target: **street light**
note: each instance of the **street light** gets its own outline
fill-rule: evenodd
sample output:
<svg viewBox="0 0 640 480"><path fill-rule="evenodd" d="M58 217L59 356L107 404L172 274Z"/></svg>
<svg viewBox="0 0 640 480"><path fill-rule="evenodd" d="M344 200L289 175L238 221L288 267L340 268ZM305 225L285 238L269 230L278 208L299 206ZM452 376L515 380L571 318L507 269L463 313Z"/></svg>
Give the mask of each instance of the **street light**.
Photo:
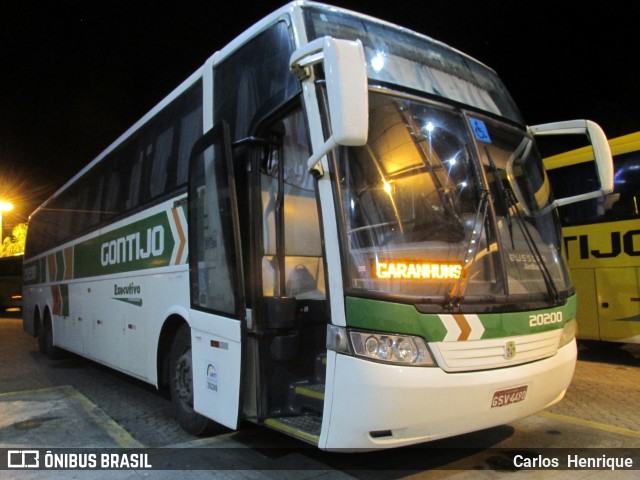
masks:
<svg viewBox="0 0 640 480"><path fill-rule="evenodd" d="M12 210L13 209L13 205L12 204L8 202L0 201L0 245L2 244L3 236L3 224L2 220L3 212Z"/></svg>

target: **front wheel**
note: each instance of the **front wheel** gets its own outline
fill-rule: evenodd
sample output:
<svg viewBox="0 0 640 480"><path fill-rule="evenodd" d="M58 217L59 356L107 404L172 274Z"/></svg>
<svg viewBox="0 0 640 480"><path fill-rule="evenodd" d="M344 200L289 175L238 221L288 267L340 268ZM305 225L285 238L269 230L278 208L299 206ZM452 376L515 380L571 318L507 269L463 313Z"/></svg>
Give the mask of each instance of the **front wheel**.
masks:
<svg viewBox="0 0 640 480"><path fill-rule="evenodd" d="M201 436L213 431L216 425L213 421L195 412L193 406L193 375L190 328L188 324L184 324L179 329L173 342L170 354L170 393L174 413L181 427L187 432L196 436Z"/></svg>

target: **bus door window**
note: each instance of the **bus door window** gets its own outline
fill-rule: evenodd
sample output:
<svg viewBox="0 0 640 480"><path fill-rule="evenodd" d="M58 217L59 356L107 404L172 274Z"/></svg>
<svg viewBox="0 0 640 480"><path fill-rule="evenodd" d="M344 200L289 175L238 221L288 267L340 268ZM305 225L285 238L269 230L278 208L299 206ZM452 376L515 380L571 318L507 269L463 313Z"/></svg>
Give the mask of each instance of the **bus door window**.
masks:
<svg viewBox="0 0 640 480"><path fill-rule="evenodd" d="M266 382L262 404L265 414L272 415L290 409L290 386L316 378L319 363L326 352L326 325L328 320L323 256L320 223L315 190L315 181L308 171L307 162L310 152L307 130L302 110L298 109L278 120L261 136L269 139L260 159L260 186L262 234L259 267L262 272L262 299L265 335L261 344L262 374Z"/></svg>
<svg viewBox="0 0 640 480"><path fill-rule="evenodd" d="M190 248L191 302L193 308L239 318L244 305L240 287L241 278L240 261L238 257L234 215L235 188L229 182L228 158L224 146L224 129L221 124L213 130L215 142L194 158L191 169L189 223L191 241Z"/></svg>
<svg viewBox="0 0 640 480"><path fill-rule="evenodd" d="M308 145L306 129L301 110L297 111L282 120L272 132L273 140L278 146L270 145L262 161L260 178L262 207L263 245L262 270L263 295L293 297L300 299L323 300L326 296L325 291L319 219L315 196L314 181L305 164L310 154Z"/></svg>

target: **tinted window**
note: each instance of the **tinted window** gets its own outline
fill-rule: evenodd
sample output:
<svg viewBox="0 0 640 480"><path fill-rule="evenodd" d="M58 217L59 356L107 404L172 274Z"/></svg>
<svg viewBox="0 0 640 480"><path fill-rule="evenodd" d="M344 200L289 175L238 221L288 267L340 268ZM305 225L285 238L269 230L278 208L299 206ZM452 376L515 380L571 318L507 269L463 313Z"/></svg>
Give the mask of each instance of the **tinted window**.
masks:
<svg viewBox="0 0 640 480"><path fill-rule="evenodd" d="M117 219L152 202L186 189L188 158L193 145L202 133L202 85L198 82L181 95L101 160L102 161L55 198L46 203L31 219L26 249L29 255L35 255L98 227L101 223Z"/></svg>
<svg viewBox="0 0 640 480"><path fill-rule="evenodd" d="M279 22L246 44L216 68L214 93L215 121L225 120L230 125L232 141L244 138L250 131L257 116L262 117L297 94L300 88L300 83L290 71L289 62L293 47L288 28L284 22Z"/></svg>
<svg viewBox="0 0 640 480"><path fill-rule="evenodd" d="M604 221L629 219L640 217L640 152L632 152L614 156L614 192L608 195L594 199L564 206L559 209L562 222L566 225ZM548 173L556 197L560 198L590 192L598 189L600 185L595 167L594 162L587 162L551 170Z"/></svg>

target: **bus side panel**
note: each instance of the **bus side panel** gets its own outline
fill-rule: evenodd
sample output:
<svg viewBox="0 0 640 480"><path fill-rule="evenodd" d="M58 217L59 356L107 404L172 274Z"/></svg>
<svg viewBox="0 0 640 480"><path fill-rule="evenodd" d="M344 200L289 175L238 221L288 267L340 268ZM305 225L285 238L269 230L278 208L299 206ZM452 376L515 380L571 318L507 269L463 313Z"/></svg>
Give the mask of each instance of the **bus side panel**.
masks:
<svg viewBox="0 0 640 480"><path fill-rule="evenodd" d="M70 308L75 319L81 318L81 327L84 340L84 355L92 359L133 375L155 385L157 381L156 361L159 338L163 323L168 317L175 314L186 318L186 310L181 306L188 302L188 272L179 271L123 277L100 281L83 282L78 285L77 303Z"/></svg>
<svg viewBox="0 0 640 480"><path fill-rule="evenodd" d="M636 343L640 341L640 308L639 273L640 267L625 267L623 268L601 268L596 270L596 280L598 292L598 307L600 319L600 336L602 340L629 343Z"/></svg>
<svg viewBox="0 0 640 480"><path fill-rule="evenodd" d="M578 338L629 343L640 343L640 288L639 284L640 254L640 231L637 227L637 220L623 220L565 227L563 231L567 261L576 290L578 299Z"/></svg>
<svg viewBox="0 0 640 480"><path fill-rule="evenodd" d="M595 275L594 269L574 269L572 272L572 282L577 292L577 312L576 316L578 324L578 334L579 338L587 340L600 340L600 335L598 305Z"/></svg>

